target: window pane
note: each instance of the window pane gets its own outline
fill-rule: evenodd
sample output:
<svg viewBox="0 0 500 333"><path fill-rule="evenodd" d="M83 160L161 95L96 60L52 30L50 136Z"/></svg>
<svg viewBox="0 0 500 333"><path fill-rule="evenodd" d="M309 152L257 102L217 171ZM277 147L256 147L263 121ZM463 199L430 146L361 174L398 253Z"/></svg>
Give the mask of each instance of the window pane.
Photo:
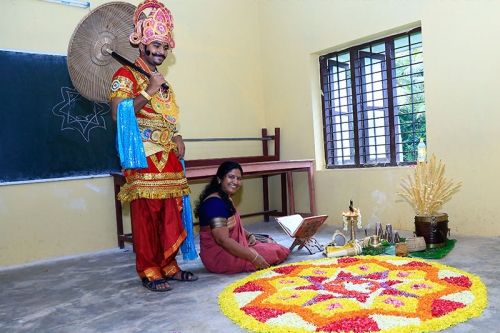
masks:
<svg viewBox="0 0 500 333"><path fill-rule="evenodd" d="M334 148L328 150L327 157L329 164L336 164L340 165L352 163L354 154L353 136L353 129L352 102L350 90L350 80L351 76L349 60L349 53L343 53L328 58L326 72L330 73L325 81L329 84L324 84L324 105L331 106L328 110L332 116L325 123L325 133L332 133L331 145L326 146Z"/></svg>
<svg viewBox="0 0 500 333"><path fill-rule="evenodd" d="M410 43L414 44L417 43L421 43L422 39L421 38L421 33L419 32L417 33L411 34L410 37Z"/></svg>
<svg viewBox="0 0 500 333"><path fill-rule="evenodd" d="M383 43L373 44L372 47L371 52L374 53L384 53L385 51L385 44Z"/></svg>

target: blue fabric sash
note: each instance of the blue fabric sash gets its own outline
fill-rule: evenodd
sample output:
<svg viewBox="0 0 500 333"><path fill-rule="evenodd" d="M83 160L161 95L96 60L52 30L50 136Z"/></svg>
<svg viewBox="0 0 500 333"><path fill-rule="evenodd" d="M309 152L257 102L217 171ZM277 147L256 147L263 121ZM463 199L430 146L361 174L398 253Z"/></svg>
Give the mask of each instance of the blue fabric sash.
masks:
<svg viewBox="0 0 500 333"><path fill-rule="evenodd" d="M183 224L187 234L186 238L181 245L181 250L184 260L195 260L198 256L195 246L194 238L193 225L193 219L192 208L189 195L184 195L182 201L183 202L182 217ZM185 174L185 162L183 158L180 161L183 167L184 172Z"/></svg>
<svg viewBox="0 0 500 333"><path fill-rule="evenodd" d="M148 167L145 152L137 122L135 115L133 103L133 99L125 99L118 104L117 113L117 147L122 167L126 169L138 169Z"/></svg>

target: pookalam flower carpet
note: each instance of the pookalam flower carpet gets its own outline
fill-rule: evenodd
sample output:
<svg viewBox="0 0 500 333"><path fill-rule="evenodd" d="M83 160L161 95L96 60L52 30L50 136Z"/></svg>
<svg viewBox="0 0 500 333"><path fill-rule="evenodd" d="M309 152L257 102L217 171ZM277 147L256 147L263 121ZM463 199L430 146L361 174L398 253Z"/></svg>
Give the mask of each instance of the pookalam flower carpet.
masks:
<svg viewBox="0 0 500 333"><path fill-rule="evenodd" d="M406 333L438 331L480 315L487 305L487 290L479 277L461 270L441 264L420 259L389 256L358 256L354 257L320 259L282 265L255 272L246 277L231 284L222 291L218 299L221 310L228 317L243 328L255 332L360 332Z"/></svg>

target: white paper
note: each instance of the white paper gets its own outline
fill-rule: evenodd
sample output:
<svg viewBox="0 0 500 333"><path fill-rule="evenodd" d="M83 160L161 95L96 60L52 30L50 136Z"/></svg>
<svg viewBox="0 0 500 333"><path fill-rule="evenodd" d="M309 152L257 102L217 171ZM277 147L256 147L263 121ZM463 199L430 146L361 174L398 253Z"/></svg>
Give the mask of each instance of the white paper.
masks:
<svg viewBox="0 0 500 333"><path fill-rule="evenodd" d="M294 215L284 216L276 218L278 222L285 230L290 236L294 237L297 230L303 222L303 218L300 214L296 214Z"/></svg>

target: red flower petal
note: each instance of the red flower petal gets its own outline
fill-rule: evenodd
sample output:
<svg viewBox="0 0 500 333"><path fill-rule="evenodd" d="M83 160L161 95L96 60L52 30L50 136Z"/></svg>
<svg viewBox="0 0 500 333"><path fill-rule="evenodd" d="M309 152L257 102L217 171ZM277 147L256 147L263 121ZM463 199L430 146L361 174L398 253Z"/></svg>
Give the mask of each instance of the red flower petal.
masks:
<svg viewBox="0 0 500 333"><path fill-rule="evenodd" d="M457 302L446 300L438 299L433 301L432 306L432 315L435 317L439 317L447 314L459 308L465 307L465 304Z"/></svg>
<svg viewBox="0 0 500 333"><path fill-rule="evenodd" d="M429 267L433 265L428 264L428 263L416 261L412 261L402 266L415 267Z"/></svg>
<svg viewBox="0 0 500 333"><path fill-rule="evenodd" d="M252 316L256 319L262 322L266 322L268 319L276 317L286 312L286 311L274 309L255 307L245 307L240 310L242 310L247 314Z"/></svg>
<svg viewBox="0 0 500 333"><path fill-rule="evenodd" d="M327 294L321 294L323 295L319 295L314 298L315 301L318 302L319 302L330 299L335 298L335 296Z"/></svg>
<svg viewBox="0 0 500 333"><path fill-rule="evenodd" d="M375 272L377 273L372 273L364 276L364 278L369 279L373 279L377 280L384 279L388 276L387 275L385 272Z"/></svg>
<svg viewBox="0 0 500 333"><path fill-rule="evenodd" d="M327 277L317 276L307 276L306 279L311 282L314 283L321 283L327 279Z"/></svg>
<svg viewBox="0 0 500 333"><path fill-rule="evenodd" d="M351 263L359 261L359 259L355 258L347 257L342 258L338 259L338 263Z"/></svg>
<svg viewBox="0 0 500 333"><path fill-rule="evenodd" d="M319 290L320 288L318 286L314 285L310 284L312 285L300 286L293 289L295 290Z"/></svg>
<svg viewBox="0 0 500 333"><path fill-rule="evenodd" d="M280 274L289 274L297 267L295 266L291 265L289 266L279 267L274 269L273 271Z"/></svg>
<svg viewBox="0 0 500 333"><path fill-rule="evenodd" d="M341 271L341 273L340 271L336 277L336 280L349 280L353 278L354 277L353 274L347 272Z"/></svg>
<svg viewBox="0 0 500 333"><path fill-rule="evenodd" d="M318 331L335 332L353 332L357 333L368 332L373 332L380 331L380 329L375 321L368 317L354 317L352 318L348 318L333 322L329 324L318 329Z"/></svg>
<svg viewBox="0 0 500 333"><path fill-rule="evenodd" d="M243 292L258 291L264 291L264 289L260 286L252 282L249 282L239 287L234 290L235 293Z"/></svg>
<svg viewBox="0 0 500 333"><path fill-rule="evenodd" d="M391 286L402 283L402 281L398 280L387 280L389 281L385 281L385 284L389 286Z"/></svg>
<svg viewBox="0 0 500 333"><path fill-rule="evenodd" d="M445 281L446 281L451 284L457 285L463 287L470 288L472 285L472 283L468 277L464 276L459 276L461 277L446 277L442 279Z"/></svg>
<svg viewBox="0 0 500 333"><path fill-rule="evenodd" d="M402 295L404 294L400 291L396 289L392 289L393 288L389 289L384 289L382 293L380 294L383 295Z"/></svg>

